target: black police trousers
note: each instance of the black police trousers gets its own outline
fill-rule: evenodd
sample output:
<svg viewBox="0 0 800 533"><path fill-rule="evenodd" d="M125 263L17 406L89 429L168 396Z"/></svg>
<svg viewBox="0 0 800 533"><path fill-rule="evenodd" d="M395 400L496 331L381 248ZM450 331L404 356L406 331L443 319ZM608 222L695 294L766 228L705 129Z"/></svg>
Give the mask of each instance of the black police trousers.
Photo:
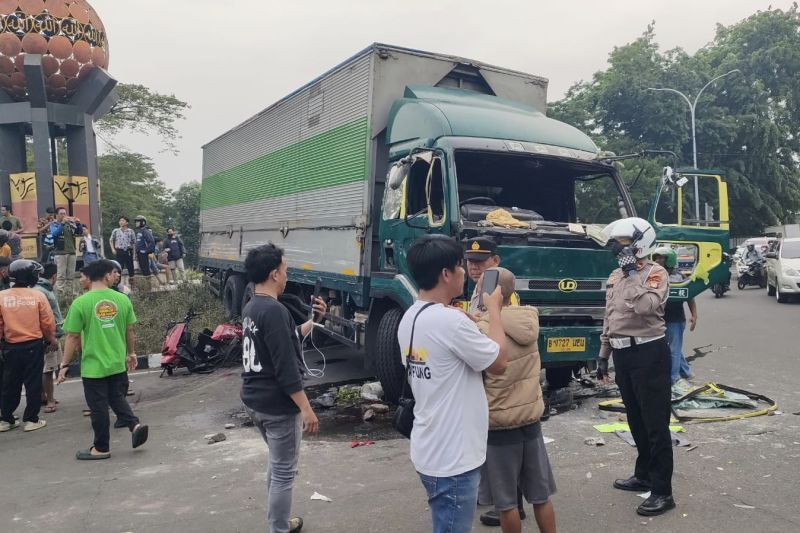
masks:
<svg viewBox="0 0 800 533"><path fill-rule="evenodd" d="M671 411L671 354L665 338L647 343L613 351L616 382L619 388L626 410L629 426L638 451L634 474L640 480L648 481L651 485L651 493L657 495L672 495L673 456L671 436L669 426Z"/></svg>
<svg viewBox="0 0 800 533"><path fill-rule="evenodd" d="M23 416L23 422L38 422L42 397L42 377L44 366L44 343L41 339L17 344L8 343L4 345L4 360L2 392L0 399L0 411L3 420L12 424L15 420L14 413L21 403L21 393L24 385L26 396L26 406Z"/></svg>

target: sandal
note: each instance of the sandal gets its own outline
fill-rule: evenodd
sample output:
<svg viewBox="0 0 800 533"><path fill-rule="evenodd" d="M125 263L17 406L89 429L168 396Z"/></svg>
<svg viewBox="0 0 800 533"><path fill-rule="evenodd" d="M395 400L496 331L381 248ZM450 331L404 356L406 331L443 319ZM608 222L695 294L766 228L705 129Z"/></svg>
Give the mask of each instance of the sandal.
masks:
<svg viewBox="0 0 800 533"><path fill-rule="evenodd" d="M47 406L44 408L44 412L47 413L52 413L56 412L57 409L56 406Z"/></svg>
<svg viewBox="0 0 800 533"><path fill-rule="evenodd" d="M147 441L149 429L147 425L138 425L132 432L132 448L137 448L142 445Z"/></svg>
<svg viewBox="0 0 800 533"><path fill-rule="evenodd" d="M81 450L76 453L76 460L102 460L110 458L110 452L99 454L93 454L91 453L94 447L88 448L90 449Z"/></svg>

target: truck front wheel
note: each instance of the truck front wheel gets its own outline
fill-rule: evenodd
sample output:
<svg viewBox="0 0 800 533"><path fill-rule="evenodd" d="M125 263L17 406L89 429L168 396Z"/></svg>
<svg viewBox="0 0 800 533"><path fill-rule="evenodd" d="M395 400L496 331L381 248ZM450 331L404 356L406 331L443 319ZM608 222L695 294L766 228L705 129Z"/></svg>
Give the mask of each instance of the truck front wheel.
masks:
<svg viewBox="0 0 800 533"><path fill-rule="evenodd" d="M403 382L406 378L405 368L401 361L400 349L397 338L397 331L404 312L398 308L390 308L382 317L379 323L376 342L376 352L374 357L376 374L383 388L385 400L396 404L400 397L402 390Z"/></svg>
<svg viewBox="0 0 800 533"><path fill-rule="evenodd" d="M241 311L241 306L246 285L244 278L238 274L233 274L227 277L223 292L223 301L226 317L231 320L239 316Z"/></svg>

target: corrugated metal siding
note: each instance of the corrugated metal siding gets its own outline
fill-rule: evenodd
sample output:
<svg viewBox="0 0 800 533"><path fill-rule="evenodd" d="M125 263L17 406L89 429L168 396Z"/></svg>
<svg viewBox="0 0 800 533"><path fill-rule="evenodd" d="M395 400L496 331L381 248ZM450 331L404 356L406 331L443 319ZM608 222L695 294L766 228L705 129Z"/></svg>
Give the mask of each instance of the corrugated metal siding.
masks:
<svg viewBox="0 0 800 533"><path fill-rule="evenodd" d="M225 207L202 210L200 215L202 231L220 231L229 226L243 224L277 228L289 221L303 220L304 224L326 226L326 220L335 219L343 219L362 212L364 183L358 182L341 186L297 194L289 198L282 197L256 201Z"/></svg>
<svg viewBox="0 0 800 533"><path fill-rule="evenodd" d="M203 179L210 177L324 132L352 122L368 115L370 63L370 55L366 54L355 61L351 65L335 72L250 121L231 131L204 147ZM322 106L322 114L315 113ZM317 93L322 90L322 100Z"/></svg>

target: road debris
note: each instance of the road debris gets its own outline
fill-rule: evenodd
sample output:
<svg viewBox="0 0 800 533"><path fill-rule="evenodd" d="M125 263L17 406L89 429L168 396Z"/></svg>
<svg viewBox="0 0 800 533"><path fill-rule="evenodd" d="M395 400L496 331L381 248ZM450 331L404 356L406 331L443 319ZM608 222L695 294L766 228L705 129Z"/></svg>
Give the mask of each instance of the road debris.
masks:
<svg viewBox="0 0 800 533"><path fill-rule="evenodd" d="M224 441L228 438L225 433L220 432L215 434L210 434L203 437L206 439L208 444L213 444Z"/></svg>
<svg viewBox="0 0 800 533"><path fill-rule="evenodd" d="M319 493L315 491L310 498L312 500L317 500L327 502L332 502L334 501L330 498Z"/></svg>
<svg viewBox="0 0 800 533"><path fill-rule="evenodd" d="M354 448L373 445L375 444L375 441L352 441L350 446L352 450L352 448Z"/></svg>
<svg viewBox="0 0 800 533"><path fill-rule="evenodd" d="M588 445L589 446L604 446L606 443L603 437L589 437L584 440L584 444Z"/></svg>
<svg viewBox="0 0 800 533"><path fill-rule="evenodd" d="M367 422L368 421L372 420L376 416L375 411L371 409L367 409L363 414L362 417L363 421Z"/></svg>
<svg viewBox="0 0 800 533"><path fill-rule="evenodd" d="M555 439L547 437L543 437L543 440L545 444L549 444L550 443L555 442Z"/></svg>
<svg viewBox="0 0 800 533"><path fill-rule="evenodd" d="M645 499L649 498L651 495L651 491L649 491L638 495L640 498Z"/></svg>
<svg viewBox="0 0 800 533"><path fill-rule="evenodd" d="M225 429L230 430L228 429L233 429L236 427L235 424L231 423L226 423L224 427Z"/></svg>
<svg viewBox="0 0 800 533"><path fill-rule="evenodd" d="M373 411L377 414L383 414L388 413L390 409L388 405L383 404L379 403L374 403L376 404L371 404L367 405L367 408L372 410Z"/></svg>
<svg viewBox="0 0 800 533"><path fill-rule="evenodd" d="M748 505L740 504L733 504L734 506L735 507L743 509L756 509L756 507Z"/></svg>
<svg viewBox="0 0 800 533"><path fill-rule="evenodd" d="M372 382L363 384L361 388L361 398L368 401L378 401L383 398L384 392L380 382Z"/></svg>

